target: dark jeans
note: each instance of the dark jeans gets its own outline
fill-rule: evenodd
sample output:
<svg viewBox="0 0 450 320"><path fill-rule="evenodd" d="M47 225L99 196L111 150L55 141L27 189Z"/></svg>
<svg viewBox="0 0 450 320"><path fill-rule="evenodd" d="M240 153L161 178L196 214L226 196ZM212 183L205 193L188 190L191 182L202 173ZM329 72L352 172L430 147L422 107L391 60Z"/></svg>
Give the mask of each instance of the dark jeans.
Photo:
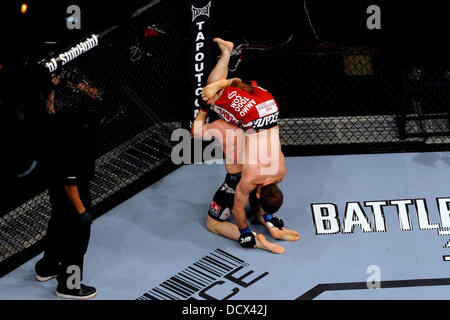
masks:
<svg viewBox="0 0 450 320"><path fill-rule="evenodd" d="M78 266L80 270L80 281L82 280L84 256L87 250L90 237L91 225L87 224L81 222L80 215L69 201L64 189L64 185L52 184L49 188L50 201L52 205L52 213L49 221L45 243L44 259L46 264L54 266L60 264L57 280L59 284L65 286L68 278L73 272L68 273L68 266ZM80 197L87 210L90 210L91 202L89 188L89 180L84 180L77 185Z"/></svg>

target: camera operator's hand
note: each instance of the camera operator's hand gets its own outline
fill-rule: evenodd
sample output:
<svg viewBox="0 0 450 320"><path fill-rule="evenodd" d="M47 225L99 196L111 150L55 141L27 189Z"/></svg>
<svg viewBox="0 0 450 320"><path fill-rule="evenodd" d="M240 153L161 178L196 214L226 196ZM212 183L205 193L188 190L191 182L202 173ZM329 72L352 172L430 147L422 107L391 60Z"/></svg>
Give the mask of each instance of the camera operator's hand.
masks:
<svg viewBox="0 0 450 320"><path fill-rule="evenodd" d="M82 82L83 81L83 77L79 71L75 68L68 68L64 70L63 70L60 76L62 80L66 81L67 83L78 84Z"/></svg>

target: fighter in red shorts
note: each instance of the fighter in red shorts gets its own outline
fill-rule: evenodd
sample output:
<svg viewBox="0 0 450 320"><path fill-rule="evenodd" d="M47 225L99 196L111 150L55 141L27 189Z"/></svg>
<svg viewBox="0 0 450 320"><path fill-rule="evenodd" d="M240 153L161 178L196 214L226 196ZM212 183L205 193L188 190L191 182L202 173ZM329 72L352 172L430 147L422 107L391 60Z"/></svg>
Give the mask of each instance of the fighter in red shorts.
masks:
<svg viewBox="0 0 450 320"><path fill-rule="evenodd" d="M229 80L223 79L208 85L203 92L203 97L209 100L212 98L214 102L213 110L222 118L226 121L239 127L246 131L252 129L255 131L272 128L277 126L278 116L279 111L278 106L271 93L257 85L256 81L252 81L248 83L237 78L234 78Z"/></svg>
<svg viewBox="0 0 450 320"><path fill-rule="evenodd" d="M271 248L270 243L264 243L265 238L256 236L249 229L244 209L252 192L259 200L262 195L281 194L277 186L284 178L286 172L284 160L279 139L277 122L278 116L278 106L270 93L258 86L256 82L245 82L237 78L227 79L228 65L233 43L216 38L215 40L222 52L221 57L210 75L206 86L203 91L203 103L192 127L192 135L206 139L213 138L220 138L223 145L226 161L227 176L241 173L240 181L235 188L232 210L238 227L213 218L211 214L208 216L207 227L211 231L239 241L242 247L255 247L260 243L267 244L266 249L279 253ZM282 203L277 203L281 197L274 197L275 211L271 210L263 215L264 221L272 236L276 238L291 241L297 241L301 237L293 230L285 229L281 220L272 216ZM207 124L206 118L210 107L223 119ZM238 136L235 140L239 141L239 135L242 143L230 143L227 138L228 131L233 131Z"/></svg>

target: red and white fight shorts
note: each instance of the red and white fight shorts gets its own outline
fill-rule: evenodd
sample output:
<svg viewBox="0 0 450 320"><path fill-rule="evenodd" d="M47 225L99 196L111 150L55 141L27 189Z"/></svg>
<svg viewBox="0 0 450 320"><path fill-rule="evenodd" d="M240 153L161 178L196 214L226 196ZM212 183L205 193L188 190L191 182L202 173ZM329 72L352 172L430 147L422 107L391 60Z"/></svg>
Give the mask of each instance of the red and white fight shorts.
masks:
<svg viewBox="0 0 450 320"><path fill-rule="evenodd" d="M239 127L246 131L250 129L257 131L268 129L278 125L278 120L279 108L271 93L257 85L256 81L251 81L253 88L253 94L248 93L239 88L235 88L230 86L225 88L221 96L215 102L214 110L222 119Z"/></svg>

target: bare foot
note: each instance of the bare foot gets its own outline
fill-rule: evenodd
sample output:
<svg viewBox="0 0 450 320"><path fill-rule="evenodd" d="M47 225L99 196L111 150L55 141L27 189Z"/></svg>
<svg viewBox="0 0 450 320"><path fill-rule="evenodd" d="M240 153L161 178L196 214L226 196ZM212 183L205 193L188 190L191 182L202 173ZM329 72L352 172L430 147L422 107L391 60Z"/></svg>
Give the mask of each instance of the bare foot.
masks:
<svg viewBox="0 0 450 320"><path fill-rule="evenodd" d="M226 41L220 38L214 38L213 41L217 43L222 53L227 53L231 54L232 50L233 50L234 44L230 41Z"/></svg>
<svg viewBox="0 0 450 320"><path fill-rule="evenodd" d="M280 254L284 253L285 249L281 246L277 244L269 242L265 237L263 234L257 234L255 238L256 240L256 248L264 249L270 251L274 253Z"/></svg>
<svg viewBox="0 0 450 320"><path fill-rule="evenodd" d="M273 237L280 240L291 241L296 241L300 240L300 235L294 230L284 229L286 228L281 229L281 230L275 227L271 227L270 229L269 227L269 231Z"/></svg>
<svg viewBox="0 0 450 320"><path fill-rule="evenodd" d="M208 99L212 99L217 92L223 88L215 82L214 82L204 87L204 89L202 91L202 98L204 101L208 101Z"/></svg>

